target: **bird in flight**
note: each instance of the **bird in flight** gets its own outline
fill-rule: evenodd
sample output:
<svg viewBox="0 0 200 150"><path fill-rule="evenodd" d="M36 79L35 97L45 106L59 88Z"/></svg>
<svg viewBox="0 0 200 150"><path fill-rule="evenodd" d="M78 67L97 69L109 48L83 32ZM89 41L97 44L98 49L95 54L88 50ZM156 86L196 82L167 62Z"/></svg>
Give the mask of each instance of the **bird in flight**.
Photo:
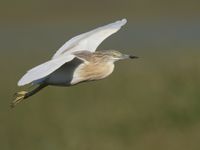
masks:
<svg viewBox="0 0 200 150"><path fill-rule="evenodd" d="M36 86L33 90L29 91L21 91L16 93L14 99L11 104L11 107L13 107L20 102L25 99L33 95L45 87L50 85L57 86L69 86L84 82L98 80L102 79L108 76L113 72L114 68L114 62L120 60L138 58L137 56L127 55L128 54L123 54L115 50L96 51L97 47L101 44L101 42L111 35L118 31L122 26L126 24L127 20L123 19L98 28L97 28L85 33L79 35L72 38L63 45L53 56L50 60L29 70L18 82L18 86L23 86L29 84Z"/></svg>

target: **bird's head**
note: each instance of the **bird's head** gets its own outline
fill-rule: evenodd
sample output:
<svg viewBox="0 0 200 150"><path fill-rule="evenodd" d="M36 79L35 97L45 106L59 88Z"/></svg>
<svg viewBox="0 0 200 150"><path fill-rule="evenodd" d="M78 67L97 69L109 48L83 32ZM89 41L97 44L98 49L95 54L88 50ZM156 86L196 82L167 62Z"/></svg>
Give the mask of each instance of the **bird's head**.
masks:
<svg viewBox="0 0 200 150"><path fill-rule="evenodd" d="M106 50L108 51L104 51L103 53L105 57L108 57L106 58L112 61L115 61L127 59L134 59L139 57L133 55L123 54L121 52L114 50Z"/></svg>

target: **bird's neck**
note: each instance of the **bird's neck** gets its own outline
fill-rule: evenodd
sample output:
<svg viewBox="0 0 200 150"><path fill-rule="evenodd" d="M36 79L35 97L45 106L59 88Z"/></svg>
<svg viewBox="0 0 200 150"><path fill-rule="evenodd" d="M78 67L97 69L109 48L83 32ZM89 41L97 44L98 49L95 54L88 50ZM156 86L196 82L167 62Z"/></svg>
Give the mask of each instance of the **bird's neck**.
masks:
<svg viewBox="0 0 200 150"><path fill-rule="evenodd" d="M91 76L91 80L97 80L102 79L108 76L113 72L114 68L114 63L112 62L108 62L106 63L100 63L94 66L95 67L92 67L97 69L93 70L93 72Z"/></svg>
<svg viewBox="0 0 200 150"><path fill-rule="evenodd" d="M90 64L84 66L83 69L80 70L80 72L81 76L88 80L97 80L102 79L108 76L113 72L114 68L114 63L112 62L108 62L106 63Z"/></svg>
<svg viewBox="0 0 200 150"><path fill-rule="evenodd" d="M113 72L114 68L114 62L110 62L106 64L105 65L104 72L105 70L103 77L101 78L104 78L108 76Z"/></svg>

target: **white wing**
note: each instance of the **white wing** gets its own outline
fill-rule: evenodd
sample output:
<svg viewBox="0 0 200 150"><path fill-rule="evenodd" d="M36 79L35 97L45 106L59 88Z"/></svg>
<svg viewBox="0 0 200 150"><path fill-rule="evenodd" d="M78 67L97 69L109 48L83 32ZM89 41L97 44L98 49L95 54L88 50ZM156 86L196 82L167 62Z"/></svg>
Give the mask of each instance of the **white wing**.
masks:
<svg viewBox="0 0 200 150"><path fill-rule="evenodd" d="M58 57L63 54L70 54L73 52L78 51L85 50L89 51L94 52L96 49L101 43L104 40L111 35L119 30L127 21L126 19L122 19L122 20L100 27L88 32L84 33L73 38L68 41L54 54L53 59L57 58Z"/></svg>
<svg viewBox="0 0 200 150"><path fill-rule="evenodd" d="M72 55L68 55L66 56L62 56L56 59L53 59L42 64L33 68L30 70L19 80L18 85L18 86L22 86L30 83L37 80L45 77L53 72L65 63L70 61L76 56Z"/></svg>
<svg viewBox="0 0 200 150"><path fill-rule="evenodd" d="M124 18L123 20L115 22L93 30L86 33L84 33L71 39L62 46L55 54L51 60L44 63L40 65L35 67L27 72L18 82L18 86L22 86L43 78L50 74L60 67L65 63L70 61L75 57L72 53L76 51L85 50L87 50L91 52L94 52L101 42L108 37L119 30L127 21Z"/></svg>

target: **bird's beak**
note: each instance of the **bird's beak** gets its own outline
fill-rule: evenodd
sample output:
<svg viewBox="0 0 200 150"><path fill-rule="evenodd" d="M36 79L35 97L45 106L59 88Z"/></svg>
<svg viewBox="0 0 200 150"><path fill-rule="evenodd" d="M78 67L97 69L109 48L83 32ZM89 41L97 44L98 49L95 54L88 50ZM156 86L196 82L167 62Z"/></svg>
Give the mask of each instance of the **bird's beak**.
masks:
<svg viewBox="0 0 200 150"><path fill-rule="evenodd" d="M138 56L130 55L129 56L130 59L135 59L140 58Z"/></svg>
<svg viewBox="0 0 200 150"><path fill-rule="evenodd" d="M125 54L120 58L123 59L133 59L140 58L138 56L130 55Z"/></svg>

